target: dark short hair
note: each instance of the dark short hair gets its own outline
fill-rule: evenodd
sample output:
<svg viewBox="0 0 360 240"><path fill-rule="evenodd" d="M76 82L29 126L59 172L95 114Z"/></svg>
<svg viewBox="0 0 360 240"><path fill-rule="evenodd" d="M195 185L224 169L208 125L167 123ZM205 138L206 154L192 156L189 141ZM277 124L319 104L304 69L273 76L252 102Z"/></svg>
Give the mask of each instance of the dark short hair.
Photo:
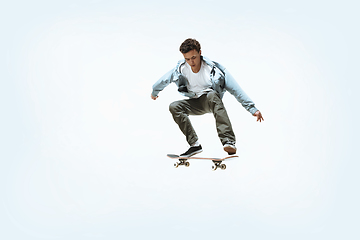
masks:
<svg viewBox="0 0 360 240"><path fill-rule="evenodd" d="M183 54L195 49L198 52L200 52L201 48L200 43L195 39L188 38L181 44L180 49L179 49L182 54L183 52Z"/></svg>

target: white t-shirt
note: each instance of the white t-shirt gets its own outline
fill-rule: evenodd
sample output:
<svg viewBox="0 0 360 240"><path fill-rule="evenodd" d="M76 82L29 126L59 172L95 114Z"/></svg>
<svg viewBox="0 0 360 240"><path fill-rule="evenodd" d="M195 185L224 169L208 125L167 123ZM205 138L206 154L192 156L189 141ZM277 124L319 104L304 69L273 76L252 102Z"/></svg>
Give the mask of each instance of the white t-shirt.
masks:
<svg viewBox="0 0 360 240"><path fill-rule="evenodd" d="M212 84L210 78L211 67L208 65L203 61L201 63L201 67L198 73L194 73L191 68L191 66L187 63L184 64L181 69L180 68L182 74L188 79L189 83L188 88L189 92L193 92L197 95L193 98L198 98L206 92L210 91L211 89Z"/></svg>

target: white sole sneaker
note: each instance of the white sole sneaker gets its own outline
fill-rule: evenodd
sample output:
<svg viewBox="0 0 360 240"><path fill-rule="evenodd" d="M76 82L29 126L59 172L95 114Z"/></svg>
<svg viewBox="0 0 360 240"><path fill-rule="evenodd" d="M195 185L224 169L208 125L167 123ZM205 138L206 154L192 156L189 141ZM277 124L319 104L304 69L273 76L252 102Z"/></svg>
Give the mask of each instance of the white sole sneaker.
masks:
<svg viewBox="0 0 360 240"><path fill-rule="evenodd" d="M204 150L200 149L202 150L199 150L195 152L194 152L187 157L190 157L202 152Z"/></svg>
<svg viewBox="0 0 360 240"><path fill-rule="evenodd" d="M203 151L201 145L200 145L196 147L190 147L189 150L179 156L183 157L190 157L194 155L202 152Z"/></svg>
<svg viewBox="0 0 360 240"><path fill-rule="evenodd" d="M224 151L226 151L229 155L236 154L237 149L236 148L235 146L229 144L225 144L224 147Z"/></svg>

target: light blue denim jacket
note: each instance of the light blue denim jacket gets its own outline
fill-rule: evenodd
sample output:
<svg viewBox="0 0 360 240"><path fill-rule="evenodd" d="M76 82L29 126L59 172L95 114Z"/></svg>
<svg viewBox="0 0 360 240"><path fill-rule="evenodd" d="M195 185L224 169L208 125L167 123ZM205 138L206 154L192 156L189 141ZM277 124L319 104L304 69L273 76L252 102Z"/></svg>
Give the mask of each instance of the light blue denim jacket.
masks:
<svg viewBox="0 0 360 240"><path fill-rule="evenodd" d="M258 110L253 102L246 94L241 88L234 78L230 74L225 67L216 62L212 61L206 57L202 57L202 60L211 67L210 77L212 84L212 89L218 92L221 99L226 91L230 92L242 105L246 110L253 114ZM174 82L178 87L179 92L183 95L191 98L195 96L195 94L187 90L188 81L185 76L181 74L180 69L183 64L185 64L185 59L178 62L175 68L168 72L163 76L153 85L153 89L152 94L154 97L158 96L159 92L163 90L167 86L171 83Z"/></svg>

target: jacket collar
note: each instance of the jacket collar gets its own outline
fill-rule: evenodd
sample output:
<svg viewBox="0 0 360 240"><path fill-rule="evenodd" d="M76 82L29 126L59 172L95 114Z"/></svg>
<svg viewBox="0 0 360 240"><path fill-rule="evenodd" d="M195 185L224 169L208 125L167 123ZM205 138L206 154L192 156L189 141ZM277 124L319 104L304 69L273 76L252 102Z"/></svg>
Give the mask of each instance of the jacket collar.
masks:
<svg viewBox="0 0 360 240"><path fill-rule="evenodd" d="M216 65L213 61L206 57L202 56L201 55L201 60L202 60L212 68L214 68ZM180 69L183 64L185 64L186 60L185 62L185 59L181 59L183 60L179 60L177 65L176 68L179 73L180 73Z"/></svg>

